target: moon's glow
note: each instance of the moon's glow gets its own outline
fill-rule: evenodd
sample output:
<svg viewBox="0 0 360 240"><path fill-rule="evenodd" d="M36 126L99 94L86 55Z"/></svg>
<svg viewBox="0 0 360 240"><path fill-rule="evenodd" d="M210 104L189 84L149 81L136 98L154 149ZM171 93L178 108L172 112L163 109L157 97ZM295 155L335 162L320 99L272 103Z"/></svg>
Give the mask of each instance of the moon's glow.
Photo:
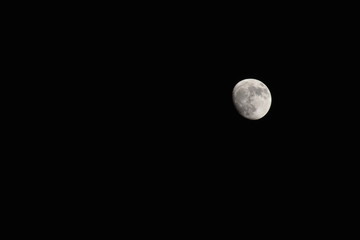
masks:
<svg viewBox="0 0 360 240"><path fill-rule="evenodd" d="M233 90L233 100L236 108L240 114L244 117L248 119L254 120L259 119L265 116L269 110L271 105L272 98L269 90L265 84L258 80L254 79L244 79L236 84Z"/></svg>

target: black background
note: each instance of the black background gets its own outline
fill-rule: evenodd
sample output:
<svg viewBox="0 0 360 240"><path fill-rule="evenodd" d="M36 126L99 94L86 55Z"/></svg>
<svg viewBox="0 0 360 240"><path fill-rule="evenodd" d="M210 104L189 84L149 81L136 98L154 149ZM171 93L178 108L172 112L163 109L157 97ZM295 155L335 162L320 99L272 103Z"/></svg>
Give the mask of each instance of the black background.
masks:
<svg viewBox="0 0 360 240"><path fill-rule="evenodd" d="M349 137L358 131L356 124L356 80L358 75L353 57L356 56L355 34L351 27L354 23L351 13L335 17L332 10L325 11L320 7L298 9L267 11L265 7L254 6L248 9L225 7L208 9L203 6L153 10L135 8L123 18L109 19L102 27L101 51L89 71L97 71L91 78L98 97L89 99L99 101L95 112L91 106L88 111L94 115L95 126L92 147L88 151L92 154L95 150L99 157L109 156L106 164L94 162L103 167L102 175L114 171L110 176L117 178L119 168L132 190L142 198L166 196L167 201L159 201L164 205L180 202L195 201L197 208L205 210L212 201L228 202L232 208L237 201L250 205L255 204L258 211L274 211L268 204L280 207L298 205L297 211L309 211L314 208L325 214L328 199L336 192L340 195L351 194L351 185L355 180L354 141ZM272 92L273 102L270 111L262 120L250 121L242 118L236 111L232 102L232 90L236 83L245 78L255 78L264 82Z"/></svg>
<svg viewBox="0 0 360 240"><path fill-rule="evenodd" d="M118 57L112 57L113 46L117 44L117 37L107 49L104 73L109 71L111 93L114 98L109 100L111 108L116 109L120 101L119 112L115 114L115 119L126 119L125 129L132 128L125 135L132 138L131 145L144 148L151 153L167 159L180 157L196 165L205 159L227 169L228 163L236 169L243 163L251 165L254 155L261 165L270 167L272 163L296 165L297 161L306 162L302 170L322 166L322 158L328 158L330 152L341 153L341 159L347 154L345 140L346 132L353 129L356 116L353 112L354 88L357 73L351 56L355 55L354 34L351 29L352 19L343 18L341 22L331 14L316 8L297 10L266 12L266 7L252 7L247 10L231 11L226 7L219 9L194 6L191 10L182 8L155 11L137 10L128 16L119 29L121 41L119 45L121 50L114 55L119 56L122 62L110 64ZM237 114L232 104L231 93L233 86L243 78L257 78L268 86L273 96L273 104L268 116L258 121L247 121Z"/></svg>
<svg viewBox="0 0 360 240"><path fill-rule="evenodd" d="M336 212L329 212L331 199L352 198L352 185L356 180L354 154L355 142L349 137L357 131L355 107L357 70L353 58L356 54L355 35L351 27L354 23L351 13L334 18L333 12L314 7L301 9L267 11L266 7L236 8L231 12L230 7L205 9L201 6L192 11L187 8L151 13L128 19L130 34L126 30L121 45L126 52L118 69L127 68L111 92L119 100L110 105L112 109L119 109L114 116L114 125L121 121L119 135L121 142L118 149L133 183L141 189L139 194L143 197L153 196L155 205L165 206L180 203L182 211L198 211L206 216L219 213L220 209L227 211L250 210L270 216L276 215L276 209L283 211L283 217L294 214L327 216ZM252 121L244 119L236 112L232 102L232 90L236 83L245 78L255 78L264 82L270 89L273 99L271 110L263 119ZM210 211L212 204L216 206L214 212ZM166 196L159 203L159 196ZM118 73L112 73L115 81Z"/></svg>
<svg viewBox="0 0 360 240"><path fill-rule="evenodd" d="M123 14L105 11L79 18L78 25L72 23L72 36L76 36L74 41L69 40L69 53L63 60L65 67L72 63L69 81L76 83L71 90L76 98L76 104L71 108L76 117L68 122L75 130L75 137L86 140L79 145L83 154L120 160L107 162L103 167L111 169L118 164L144 181L158 180L157 184L171 184L175 181L194 189L193 184L204 181L202 188L212 188L211 183L217 182L224 188L235 188L240 185L245 185L251 189L271 184L289 188L297 184L308 184L311 189L314 181L338 182L337 176L351 177L353 139L348 138L356 131L356 81L357 73L355 62L356 51L353 15L349 12L338 17L334 16L334 9L324 10L320 7L303 8L291 7L287 10L266 11L267 7L278 9L274 6L222 7L200 5L189 7L174 6L167 9L143 6L129 7ZM269 88L273 97L272 107L265 117L257 121L244 120L236 111L232 102L232 90L236 83L245 78L255 78L264 82ZM74 132L70 132L69 138L73 138Z"/></svg>
<svg viewBox="0 0 360 240"><path fill-rule="evenodd" d="M126 201L131 210L150 217L170 209L169 218L175 212L191 216L225 215L229 212L257 212L269 220L281 210L281 217L286 218L296 215L327 216L330 205L329 199L351 200L352 187L356 180L357 95L358 70L356 65L358 50L355 29L356 17L349 7L330 6L268 5L256 3L252 6L201 5L147 6L99 6L90 4L85 5L49 9L33 16L36 21L20 21L20 37L15 37L18 55L12 57L26 66L14 72L34 81L17 82L28 101L20 101L22 117L16 120L23 137L18 139L29 146L23 153L53 160L30 162L24 165L37 168L50 179L57 176L57 183L51 183L53 189L66 185L65 192L85 200L88 196L107 202ZM255 78L264 82L272 93L272 105L266 117L256 121L246 120L237 113L232 103L232 90L236 83L244 78ZM86 201L79 200L78 206L86 206ZM257 216L249 213L249 219Z"/></svg>

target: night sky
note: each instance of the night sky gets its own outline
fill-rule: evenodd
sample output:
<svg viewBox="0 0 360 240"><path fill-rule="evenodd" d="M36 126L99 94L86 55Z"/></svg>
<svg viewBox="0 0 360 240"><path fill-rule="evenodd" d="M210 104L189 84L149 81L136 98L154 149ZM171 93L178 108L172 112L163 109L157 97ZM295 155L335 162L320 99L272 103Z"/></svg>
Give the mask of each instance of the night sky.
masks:
<svg viewBox="0 0 360 240"><path fill-rule="evenodd" d="M345 136L355 130L355 86L357 75L355 62L349 59L356 53L354 32L349 30L353 20L344 18L342 24L337 23L337 19L325 14L319 16L315 7L308 11L305 19L303 13L294 9L275 14L269 14L255 22L261 9L256 8L241 13L194 8L184 12L178 8L156 14L142 10L136 11L122 19L120 28L114 23L102 28L101 49L93 56L99 56L88 68L93 79L91 89L96 89L91 98L97 104L95 118L104 123L100 134L105 134L105 142L114 147L119 139L123 139L124 148L136 157L140 154L140 162L161 172L167 171L161 167L164 163L169 164L178 172L190 170L201 173L203 168L208 168L209 172L218 171L223 176L241 171L255 175L257 179L268 178L274 174L298 179L305 171L314 177L325 168L345 167L342 163L330 161L329 157L340 154L342 160L348 154L354 143ZM264 82L272 93L272 105L266 117L256 121L246 120L237 113L232 102L232 90L237 82L246 78L254 78ZM114 33L115 25L119 30L119 34ZM186 162L176 167L179 162Z"/></svg>
<svg viewBox="0 0 360 240"><path fill-rule="evenodd" d="M323 5L288 2L280 4L272 2L242 1L233 5L217 2L196 3L172 2L164 3L125 1L120 3L94 2L49 5L39 3L17 4L3 22L10 31L2 35L8 41L2 47L10 52L2 69L8 70L10 77L3 74L4 80L10 87L3 87L5 108L10 109L2 116L11 123L2 127L10 132L3 148L9 152L3 162L13 164L13 172L6 167L5 187L13 189L8 200L17 199L14 215L26 224L37 217L61 228L57 233L67 229L77 230L82 234L98 229L102 237L113 227L119 235L127 230L133 235L157 236L168 230L173 234L184 233L188 239L187 229L198 230L199 234L218 232L221 240L227 232L241 237L245 228L253 236L260 232L268 235L282 235L285 228L296 234L310 228L319 229L321 235L328 231L330 224L352 226L358 203L357 197L359 177L358 171L359 99L359 45L357 8L329 2ZM233 104L232 91L237 82L247 78L255 78L266 84L272 94L272 104L268 113L260 120L249 120L240 116ZM21 208L31 209L35 214L29 214ZM40 209L47 213L41 216Z"/></svg>

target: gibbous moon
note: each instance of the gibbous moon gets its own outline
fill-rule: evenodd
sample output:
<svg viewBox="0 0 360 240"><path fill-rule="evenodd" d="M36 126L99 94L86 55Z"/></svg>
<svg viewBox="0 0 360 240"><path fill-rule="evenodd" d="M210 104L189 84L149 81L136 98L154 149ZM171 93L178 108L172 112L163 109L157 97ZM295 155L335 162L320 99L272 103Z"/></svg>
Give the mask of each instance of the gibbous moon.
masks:
<svg viewBox="0 0 360 240"><path fill-rule="evenodd" d="M236 108L240 115L248 119L252 120L256 120L261 118L265 116L269 110L271 105L272 99L271 94L268 88L265 84L258 80L249 78L250 79L244 79L237 83L233 89L233 101Z"/></svg>

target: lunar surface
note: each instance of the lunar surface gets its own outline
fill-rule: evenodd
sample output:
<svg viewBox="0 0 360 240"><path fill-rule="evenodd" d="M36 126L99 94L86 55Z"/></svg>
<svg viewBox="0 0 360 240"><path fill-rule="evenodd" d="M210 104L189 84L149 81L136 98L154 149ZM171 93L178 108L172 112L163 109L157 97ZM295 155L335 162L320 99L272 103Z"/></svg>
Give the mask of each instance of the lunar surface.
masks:
<svg viewBox="0 0 360 240"><path fill-rule="evenodd" d="M265 116L268 112L270 108L272 100L270 92L268 88L265 84L258 80L249 78L242 80L236 84L233 90L233 98L234 104L236 108L240 115L248 119L252 120L256 120L261 118Z"/></svg>

